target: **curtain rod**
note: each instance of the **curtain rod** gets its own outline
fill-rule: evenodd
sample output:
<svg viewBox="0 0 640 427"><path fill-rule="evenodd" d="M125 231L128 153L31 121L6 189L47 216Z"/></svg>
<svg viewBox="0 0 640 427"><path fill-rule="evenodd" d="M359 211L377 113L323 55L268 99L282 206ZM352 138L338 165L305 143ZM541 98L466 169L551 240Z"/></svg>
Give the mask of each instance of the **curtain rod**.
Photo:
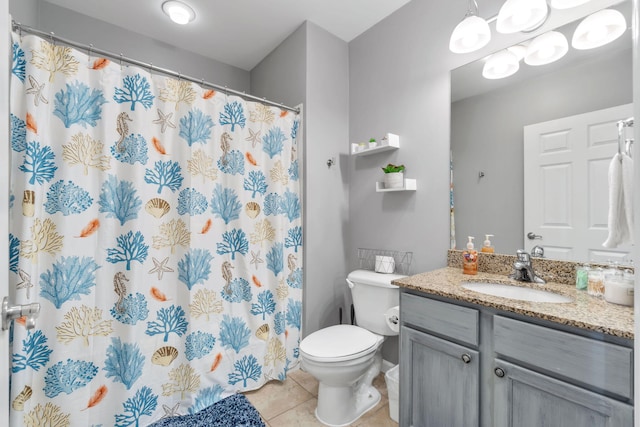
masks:
<svg viewBox="0 0 640 427"><path fill-rule="evenodd" d="M49 33L12 21L12 30L17 31L20 35L24 32L64 44L77 49L88 51L89 56L94 53L98 55L111 58L121 63L124 62L143 68L149 69L150 73L158 72L168 76L193 82L205 87L213 88L224 93L236 95L245 99L259 102L293 112L299 114L301 109L292 107L252 95L208 82L167 69L155 66L151 63L147 63L123 56L124 55L94 48L92 44L88 45L79 43L56 36L54 32Z"/></svg>

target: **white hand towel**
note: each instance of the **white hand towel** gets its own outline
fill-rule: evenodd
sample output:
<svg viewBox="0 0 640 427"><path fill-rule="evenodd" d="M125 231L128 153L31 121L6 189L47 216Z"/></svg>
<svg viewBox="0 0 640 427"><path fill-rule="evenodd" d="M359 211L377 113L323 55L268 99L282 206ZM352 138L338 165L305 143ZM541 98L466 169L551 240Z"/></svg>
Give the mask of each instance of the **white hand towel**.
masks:
<svg viewBox="0 0 640 427"><path fill-rule="evenodd" d="M622 244L632 243L633 239L632 230L633 213L632 198L633 164L633 160L628 156L623 154L617 153L613 158L610 164L608 176L609 190L609 202L608 225L609 234L607 239L602 245L607 248L615 248Z"/></svg>
<svg viewBox="0 0 640 427"><path fill-rule="evenodd" d="M622 237L621 244L634 244L634 217L633 194L634 160L627 154L622 154L622 161L621 165L622 171L622 178L623 200L624 207L627 226L626 233Z"/></svg>

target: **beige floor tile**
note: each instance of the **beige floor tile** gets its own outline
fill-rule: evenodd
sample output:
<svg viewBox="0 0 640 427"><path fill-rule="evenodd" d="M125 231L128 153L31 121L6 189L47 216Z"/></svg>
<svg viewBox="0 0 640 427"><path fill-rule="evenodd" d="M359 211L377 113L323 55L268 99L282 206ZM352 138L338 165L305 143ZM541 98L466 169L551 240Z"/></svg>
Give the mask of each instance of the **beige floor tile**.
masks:
<svg viewBox="0 0 640 427"><path fill-rule="evenodd" d="M269 420L270 427L292 427L296 426L313 427L317 426L321 427L325 426L317 420L315 416L315 409L317 405L317 399L313 398L274 418Z"/></svg>
<svg viewBox="0 0 640 427"><path fill-rule="evenodd" d="M288 378L284 384L274 381L264 386L259 390L246 393L247 397L258 410L268 427L295 427L302 426L306 427L323 426L315 417L315 410L317 403L317 380L309 374L301 370L297 370L288 373ZM384 374L380 374L372 383L381 394L381 401L351 426L355 427L397 427L398 425L389 418L388 394Z"/></svg>
<svg viewBox="0 0 640 427"><path fill-rule="evenodd" d="M260 413L262 417L271 423L271 419L283 413L312 398L311 394L294 381L286 381L282 383L278 381L272 381L258 390L245 393L246 397L256 408Z"/></svg>
<svg viewBox="0 0 640 427"><path fill-rule="evenodd" d="M311 393L315 397L317 397L318 391L318 381L310 374L306 372L301 369L299 369L292 372L288 372L288 376L295 381L306 390Z"/></svg>
<svg viewBox="0 0 640 427"><path fill-rule="evenodd" d="M398 423L392 420L389 415L389 409L388 404L374 411L371 411L350 426L354 427L398 427Z"/></svg>
<svg viewBox="0 0 640 427"><path fill-rule="evenodd" d="M388 396L387 387L384 373L381 372L374 380L372 384L381 394L383 396Z"/></svg>

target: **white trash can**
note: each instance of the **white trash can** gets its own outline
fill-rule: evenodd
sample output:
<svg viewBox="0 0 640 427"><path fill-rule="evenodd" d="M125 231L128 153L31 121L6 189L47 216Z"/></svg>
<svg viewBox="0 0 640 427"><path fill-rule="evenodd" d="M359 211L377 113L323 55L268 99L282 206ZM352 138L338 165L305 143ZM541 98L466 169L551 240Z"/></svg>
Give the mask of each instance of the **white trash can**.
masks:
<svg viewBox="0 0 640 427"><path fill-rule="evenodd" d="M395 365L385 373L385 379L387 387L388 392L389 406L389 413L392 420L399 423L399 365Z"/></svg>

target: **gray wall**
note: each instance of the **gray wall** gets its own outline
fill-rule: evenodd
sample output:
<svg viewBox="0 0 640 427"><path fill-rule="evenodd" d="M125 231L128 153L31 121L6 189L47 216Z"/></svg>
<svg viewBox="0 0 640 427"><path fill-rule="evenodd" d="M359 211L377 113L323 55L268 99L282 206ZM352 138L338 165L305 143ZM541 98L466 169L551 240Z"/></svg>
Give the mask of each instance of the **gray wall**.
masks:
<svg viewBox="0 0 640 427"><path fill-rule="evenodd" d="M574 20L577 14L583 15L616 3L620 0L593 0L585 5L565 11L554 10L546 24L534 32L509 35L492 32L492 40L486 47L474 53L458 55L448 51L450 33L465 15L466 1L444 2L413 0L350 43L350 142L358 142L390 132L400 135L400 149L394 152L352 159L350 165L349 267L357 267L356 251L358 247L382 248L414 252L412 272L421 272L444 266L449 245L449 172L450 70ZM413 193L374 193L375 182L382 179L380 167L390 162L407 165L406 177L417 179L417 191ZM488 17L496 15L504 0L486 0L481 3L481 16Z"/></svg>
<svg viewBox="0 0 640 427"><path fill-rule="evenodd" d="M440 8L437 2L413 1L350 43L350 142L359 142L391 132L400 135L400 150L351 159L350 190L349 247L350 267L357 267L356 250L360 247L414 252L412 272L421 272L445 266L449 235L448 190L449 129L449 71L453 66L447 46L452 23L460 18L458 10L447 12L445 17L435 11ZM404 164L406 168L405 177L417 179L417 192L375 193L375 181L382 181L381 167L391 162Z"/></svg>
<svg viewBox="0 0 640 427"><path fill-rule="evenodd" d="M497 252L511 254L524 247L523 140L523 126L615 106L632 102L632 54L630 49L611 54L552 73L453 103L451 115L451 142L454 167L454 181L457 248L466 248L467 236L475 236L476 247L480 248L484 239L484 234L496 234L492 240ZM482 170L486 176L479 180L477 174Z"/></svg>
<svg viewBox="0 0 640 427"><path fill-rule="evenodd" d="M617 2L619 0L593 0L585 5L566 11L555 11L545 24L535 32L505 35L492 32L492 40L485 48L471 54L455 55L448 50L450 33L463 17L467 2L442 2L414 0L349 43L349 70L350 76L349 99L350 143L366 141L372 136L377 138L388 132L400 135L400 150L364 157L356 157L349 160L349 210L348 244L349 268L358 268L357 248L378 248L413 252L412 272L417 273L445 266L449 239L450 79L450 70L574 20L577 14L585 15ZM375 193L375 182L383 180L380 167L390 162L405 164L407 178L417 178L417 192ZM496 15L504 0L486 0L481 3L481 16L488 17ZM383 356L390 361L397 360L397 340L391 339L385 345Z"/></svg>
<svg viewBox="0 0 640 427"><path fill-rule="evenodd" d="M251 93L294 105L304 101L305 162L304 166L305 220L305 279L303 336L324 327L338 323L338 309L348 304L346 283L346 225L348 218L348 186L346 163L348 144L348 48L346 43L314 24L307 22L297 30L251 71ZM329 158L335 158L336 164L329 169L326 163Z"/></svg>
<svg viewBox="0 0 640 427"><path fill-rule="evenodd" d="M159 67L177 71L183 74L237 90L250 92L249 72L194 53L182 48L176 47L125 29L52 4L41 0L10 0L10 9L13 20L46 32L54 32L57 36L88 45L92 44L97 48L117 53L144 62L153 63L154 67Z"/></svg>

